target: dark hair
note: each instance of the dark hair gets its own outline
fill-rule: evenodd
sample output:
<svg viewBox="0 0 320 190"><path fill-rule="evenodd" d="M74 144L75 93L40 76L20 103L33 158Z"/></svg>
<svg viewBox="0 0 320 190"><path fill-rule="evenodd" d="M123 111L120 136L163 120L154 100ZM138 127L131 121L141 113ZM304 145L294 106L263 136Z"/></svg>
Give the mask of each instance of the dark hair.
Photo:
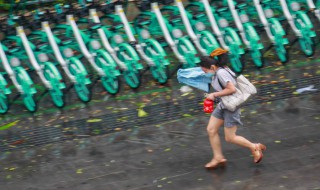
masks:
<svg viewBox="0 0 320 190"><path fill-rule="evenodd" d="M209 56L202 56L200 57L200 61L199 65L202 67L209 69L210 69L212 65L215 65L219 67L226 67L228 62L228 55L227 53L223 53L223 54L216 56L213 57Z"/></svg>

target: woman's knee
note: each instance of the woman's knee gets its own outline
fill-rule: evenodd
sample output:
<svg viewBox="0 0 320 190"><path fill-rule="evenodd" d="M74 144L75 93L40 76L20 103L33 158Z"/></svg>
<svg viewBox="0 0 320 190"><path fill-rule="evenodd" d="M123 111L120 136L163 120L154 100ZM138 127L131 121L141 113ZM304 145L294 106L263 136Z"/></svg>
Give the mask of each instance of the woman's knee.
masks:
<svg viewBox="0 0 320 190"><path fill-rule="evenodd" d="M225 135L225 141L231 143L233 142L235 137L237 136L233 134L231 135L230 133L229 135Z"/></svg>
<svg viewBox="0 0 320 190"><path fill-rule="evenodd" d="M211 136L213 136L217 134L218 130L216 127L211 126L207 126L207 133Z"/></svg>
<svg viewBox="0 0 320 190"><path fill-rule="evenodd" d="M225 128L224 130L225 134L225 138L226 142L233 143L235 138L236 138L237 134L236 136L237 127L235 126L236 127Z"/></svg>
<svg viewBox="0 0 320 190"><path fill-rule="evenodd" d="M207 126L207 133L212 136L217 134L220 127L223 123L224 121L220 119L216 118L212 116L211 115L209 122Z"/></svg>

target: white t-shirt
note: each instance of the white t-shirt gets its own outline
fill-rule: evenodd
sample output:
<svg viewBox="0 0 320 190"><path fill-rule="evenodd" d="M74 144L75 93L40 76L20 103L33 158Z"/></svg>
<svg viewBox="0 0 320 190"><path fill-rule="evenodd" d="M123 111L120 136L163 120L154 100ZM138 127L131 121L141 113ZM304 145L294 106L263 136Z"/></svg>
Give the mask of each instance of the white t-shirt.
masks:
<svg viewBox="0 0 320 190"><path fill-rule="evenodd" d="M217 91L221 91L226 87L228 82L232 82L236 87L236 82L235 78L236 76L234 72L233 72L228 68L222 68L220 67L216 72L214 76L211 84L214 90ZM221 87L222 84L222 89ZM219 81L218 80L219 77ZM220 83L218 82L220 81Z"/></svg>

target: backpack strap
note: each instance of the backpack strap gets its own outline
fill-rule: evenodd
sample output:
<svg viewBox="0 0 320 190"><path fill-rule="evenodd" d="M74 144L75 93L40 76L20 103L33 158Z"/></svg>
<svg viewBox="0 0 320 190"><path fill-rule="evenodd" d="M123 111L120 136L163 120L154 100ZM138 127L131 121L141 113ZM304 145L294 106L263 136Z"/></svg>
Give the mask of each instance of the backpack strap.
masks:
<svg viewBox="0 0 320 190"><path fill-rule="evenodd" d="M233 74L229 71L231 71L229 67L224 67L226 68L222 68L224 69L232 76L236 79L237 78L236 74Z"/></svg>
<svg viewBox="0 0 320 190"><path fill-rule="evenodd" d="M236 75L231 73L229 68L227 67L223 67L225 68L221 68L227 71L232 77L234 77L235 80L237 77ZM219 78L217 74L216 76L218 80L219 86L220 84L221 89L225 89L224 88L220 80L219 79Z"/></svg>
<svg viewBox="0 0 320 190"><path fill-rule="evenodd" d="M222 86L220 79L219 81L219 77L217 75L218 82L222 90L223 88L224 90L223 84Z"/></svg>

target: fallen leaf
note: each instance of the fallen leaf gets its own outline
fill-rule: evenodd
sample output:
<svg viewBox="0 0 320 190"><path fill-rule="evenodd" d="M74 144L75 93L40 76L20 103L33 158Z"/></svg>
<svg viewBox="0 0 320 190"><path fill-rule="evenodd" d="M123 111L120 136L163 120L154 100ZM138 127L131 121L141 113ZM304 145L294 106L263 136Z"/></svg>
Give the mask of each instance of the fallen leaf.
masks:
<svg viewBox="0 0 320 190"><path fill-rule="evenodd" d="M2 126L0 126L0 130L5 130L10 128L16 125L20 120L18 120L4 125Z"/></svg>
<svg viewBox="0 0 320 190"><path fill-rule="evenodd" d="M166 180L167 178L168 177L165 177L161 178L161 180Z"/></svg>
<svg viewBox="0 0 320 190"><path fill-rule="evenodd" d="M82 169L77 169L76 173L78 174L82 174L83 173Z"/></svg>
<svg viewBox="0 0 320 190"><path fill-rule="evenodd" d="M90 119L86 121L90 123L97 122L101 122L103 120L101 119Z"/></svg>
<svg viewBox="0 0 320 190"><path fill-rule="evenodd" d="M12 145L16 145L21 144L25 142L25 140L19 140L15 141L9 144Z"/></svg>
<svg viewBox="0 0 320 190"><path fill-rule="evenodd" d="M138 117L145 117L149 114L142 109L144 108L140 108L139 110L138 108Z"/></svg>
<svg viewBox="0 0 320 190"><path fill-rule="evenodd" d="M127 116L124 116L120 118L117 118L117 121L125 122L129 119L128 118Z"/></svg>

